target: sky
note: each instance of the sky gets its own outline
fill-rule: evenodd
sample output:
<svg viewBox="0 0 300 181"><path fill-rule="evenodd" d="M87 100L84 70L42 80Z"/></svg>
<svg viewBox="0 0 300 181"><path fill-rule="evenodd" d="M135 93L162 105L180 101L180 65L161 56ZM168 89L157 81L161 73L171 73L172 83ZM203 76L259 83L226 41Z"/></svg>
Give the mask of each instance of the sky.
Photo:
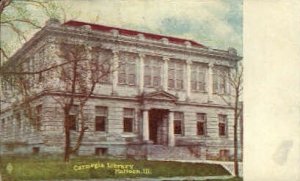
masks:
<svg viewBox="0 0 300 181"><path fill-rule="evenodd" d="M239 55L243 55L243 42L242 44L243 23L242 0L153 0L53 0L49 2L55 2L64 8L66 13L66 20L76 20L134 30L194 40L211 48L226 50L230 47L236 48ZM39 13L39 9L34 9L34 6L28 6L30 16L37 17L40 22L46 22L48 18ZM15 33L10 33L3 27L1 31L2 40L10 42L14 42L16 38ZM31 37L37 30L28 29L27 37ZM11 43L16 51L22 44ZM10 16L15 16L13 11ZM23 23L23 29L27 29Z"/></svg>
<svg viewBox="0 0 300 181"><path fill-rule="evenodd" d="M64 1L69 7L71 2L72 11L76 11L76 15L71 18L73 19L112 26L166 35L190 39L194 40L209 47L227 50L230 46L237 49L239 54L242 55L242 28L243 23L242 0L171 0L112 0L82 0L78 1Z"/></svg>

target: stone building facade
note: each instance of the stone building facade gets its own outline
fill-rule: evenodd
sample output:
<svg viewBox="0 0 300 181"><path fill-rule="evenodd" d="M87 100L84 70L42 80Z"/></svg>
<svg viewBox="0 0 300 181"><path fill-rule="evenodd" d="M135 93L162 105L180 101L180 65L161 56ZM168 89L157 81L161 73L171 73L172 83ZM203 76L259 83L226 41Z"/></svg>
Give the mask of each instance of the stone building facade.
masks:
<svg viewBox="0 0 300 181"><path fill-rule="evenodd" d="M89 57L104 55L117 69L107 76L103 84L96 87L95 93L84 109L89 118L85 125L88 127L77 155L111 155L117 157L145 157L149 158L220 159L227 159L233 155L233 108L227 103L233 101L232 96L233 92L227 80L218 73L224 71L228 72L235 68L237 62L241 59L233 48L226 50L211 49L195 41L166 36L76 21L71 21L61 24L54 20L49 20L44 28L37 33L19 50L10 59L11 64L18 64L22 61L22 66L31 71L39 68L42 64L54 62L59 59L57 55L58 40L63 40L71 44L83 44L90 47ZM36 113L35 121L29 121L23 113L12 109L12 104L6 103L1 106L0 128L1 140L1 154L15 154L36 153L43 154L64 153L64 135L62 111L50 91L43 91L47 84L55 84L55 75L49 75L41 82L37 76L31 86L36 96L31 101ZM75 119L72 131L73 145L80 125ZM100 43L102 48L95 49ZM2 88L2 93L8 90ZM73 113L76 115L76 106Z"/></svg>

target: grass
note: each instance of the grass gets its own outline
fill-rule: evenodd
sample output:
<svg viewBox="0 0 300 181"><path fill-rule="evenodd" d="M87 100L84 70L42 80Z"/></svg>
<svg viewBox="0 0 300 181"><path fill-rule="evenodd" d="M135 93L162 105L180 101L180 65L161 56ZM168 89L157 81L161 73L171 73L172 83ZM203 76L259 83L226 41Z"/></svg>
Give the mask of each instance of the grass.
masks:
<svg viewBox="0 0 300 181"><path fill-rule="evenodd" d="M243 181L243 178L239 177L232 177L234 178L224 179L208 179L204 181Z"/></svg>
<svg viewBox="0 0 300 181"><path fill-rule="evenodd" d="M74 158L68 163L63 163L62 158L54 157L36 157L8 157L2 158L1 163L0 170L2 174L3 180L15 181L20 180L37 180L70 179L74 179L107 178L125 178L148 177L154 178L163 177L188 176L205 176L230 175L221 165L197 163L185 163L161 161L130 160L105 159L96 157L80 157ZM130 165L127 169L121 169L121 170L129 173L116 172L116 169L110 167L114 164L123 166ZM11 173L7 170L7 166L10 162L12 169ZM94 168L88 168L87 164L91 166L92 163ZM148 169L145 173L143 170L144 168Z"/></svg>

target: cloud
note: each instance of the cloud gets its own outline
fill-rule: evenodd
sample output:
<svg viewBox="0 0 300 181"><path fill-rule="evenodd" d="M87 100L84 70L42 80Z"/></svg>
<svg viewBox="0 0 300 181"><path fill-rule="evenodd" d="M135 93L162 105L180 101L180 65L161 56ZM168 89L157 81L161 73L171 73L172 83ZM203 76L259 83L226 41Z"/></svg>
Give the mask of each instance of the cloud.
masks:
<svg viewBox="0 0 300 181"><path fill-rule="evenodd" d="M93 21L97 15L99 18L95 23L103 24L125 28L134 29L173 36L185 37L193 39L206 45L215 48L226 49L229 47L236 47L241 55L242 51L242 0L212 0L208 1L204 0L191 0L187 1L181 0L167 0L163 1L159 0L124 0L120 1L102 0L90 0L88 1L77 1L75 8L81 11L81 15L77 19L84 21Z"/></svg>

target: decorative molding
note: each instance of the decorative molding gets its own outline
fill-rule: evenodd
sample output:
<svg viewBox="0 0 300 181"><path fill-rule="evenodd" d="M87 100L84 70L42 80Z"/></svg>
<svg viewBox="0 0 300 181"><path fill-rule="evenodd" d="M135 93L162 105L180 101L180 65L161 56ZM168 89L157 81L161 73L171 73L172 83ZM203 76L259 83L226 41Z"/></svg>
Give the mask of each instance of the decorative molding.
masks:
<svg viewBox="0 0 300 181"><path fill-rule="evenodd" d="M169 44L169 40L167 38L163 38L160 40L164 43L162 44L168 45Z"/></svg>
<svg viewBox="0 0 300 181"><path fill-rule="evenodd" d="M163 60L168 62L170 59L171 58L163 56Z"/></svg>
<svg viewBox="0 0 300 181"><path fill-rule="evenodd" d="M144 34L140 33L137 35L137 38L141 40L145 40L145 38Z"/></svg>
<svg viewBox="0 0 300 181"><path fill-rule="evenodd" d="M146 55L143 53L138 53L139 57L139 58L143 58L144 59Z"/></svg>
<svg viewBox="0 0 300 181"><path fill-rule="evenodd" d="M189 66L190 65L193 63L191 59L187 59L186 62Z"/></svg>
<svg viewBox="0 0 300 181"><path fill-rule="evenodd" d="M119 54L120 51L117 49L111 49L113 54L114 54L114 56Z"/></svg>
<svg viewBox="0 0 300 181"><path fill-rule="evenodd" d="M112 30L111 31L112 35L115 37L119 35L119 31L115 29L114 29Z"/></svg>
<svg viewBox="0 0 300 181"><path fill-rule="evenodd" d="M184 43L187 48L191 48L191 42L189 41L185 41Z"/></svg>

